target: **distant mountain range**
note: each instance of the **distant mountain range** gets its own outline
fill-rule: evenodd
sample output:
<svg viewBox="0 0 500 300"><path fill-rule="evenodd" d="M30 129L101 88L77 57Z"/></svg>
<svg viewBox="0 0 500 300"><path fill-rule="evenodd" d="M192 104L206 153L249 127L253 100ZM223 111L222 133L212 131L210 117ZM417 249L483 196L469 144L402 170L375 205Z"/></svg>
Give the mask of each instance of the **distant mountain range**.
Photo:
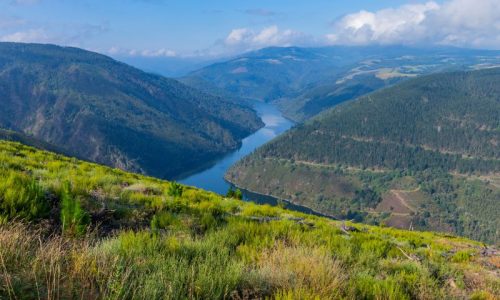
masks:
<svg viewBox="0 0 500 300"><path fill-rule="evenodd" d="M262 147L233 167L227 174L227 179L246 189L286 199L338 217L399 227L449 231L490 242L499 242L500 186L500 67L491 69L434 74L408 80L389 88L371 93L327 111L298 126Z"/></svg>
<svg viewBox="0 0 500 300"><path fill-rule="evenodd" d="M244 54L229 61L213 64L191 73L180 79L185 83L206 91L220 90L237 97L272 102L276 102L287 117L300 122L342 102L413 77L431 73L456 70L470 70L500 66L500 51L474 50L445 47L431 48L415 48L399 46L336 46L322 48L278 47L268 48Z"/></svg>
<svg viewBox="0 0 500 300"><path fill-rule="evenodd" d="M35 44L0 43L0 128L19 132L43 143L48 143L79 157L128 170L166 178L172 177L195 168L204 163L237 148L243 138L261 127L262 123L253 110L228 99L210 95L187 86L175 80L147 73L99 54L74 48Z"/></svg>

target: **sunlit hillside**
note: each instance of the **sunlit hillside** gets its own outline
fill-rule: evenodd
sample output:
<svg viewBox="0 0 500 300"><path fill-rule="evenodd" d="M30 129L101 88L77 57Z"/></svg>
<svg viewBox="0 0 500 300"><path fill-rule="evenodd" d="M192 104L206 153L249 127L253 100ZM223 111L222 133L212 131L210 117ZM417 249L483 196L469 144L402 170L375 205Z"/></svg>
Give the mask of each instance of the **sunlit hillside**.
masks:
<svg viewBox="0 0 500 300"><path fill-rule="evenodd" d="M444 234L408 231L340 222L290 211L277 207L263 206L228 198L201 190L85 162L11 142L1 141L0 146L0 279L0 298L25 299L33 298L52 299L80 298L85 299L221 299L226 298L241 299L270 297L280 299L428 299L459 298L492 299L500 294L499 251L480 243Z"/></svg>

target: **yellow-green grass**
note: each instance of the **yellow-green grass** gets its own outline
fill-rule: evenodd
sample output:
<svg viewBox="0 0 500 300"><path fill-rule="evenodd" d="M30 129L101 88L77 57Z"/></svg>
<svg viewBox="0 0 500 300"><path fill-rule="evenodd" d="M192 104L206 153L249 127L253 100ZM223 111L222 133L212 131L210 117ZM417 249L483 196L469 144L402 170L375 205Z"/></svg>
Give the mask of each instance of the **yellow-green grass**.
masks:
<svg viewBox="0 0 500 300"><path fill-rule="evenodd" d="M482 244L462 238L437 233L408 231L349 223L344 224L324 218L228 198L209 192L94 164L35 149L16 143L0 142L0 299L70 299L229 299L261 298L278 299L433 299L456 298L494 299L500 296L499 256L493 249L485 250ZM88 222L76 217L75 209L65 213L60 200L68 196L73 206L78 207L88 216ZM62 227L61 220L64 215L75 222L75 227ZM16 203L15 193L24 195L21 203ZM77 225L85 225L85 230L73 230Z"/></svg>

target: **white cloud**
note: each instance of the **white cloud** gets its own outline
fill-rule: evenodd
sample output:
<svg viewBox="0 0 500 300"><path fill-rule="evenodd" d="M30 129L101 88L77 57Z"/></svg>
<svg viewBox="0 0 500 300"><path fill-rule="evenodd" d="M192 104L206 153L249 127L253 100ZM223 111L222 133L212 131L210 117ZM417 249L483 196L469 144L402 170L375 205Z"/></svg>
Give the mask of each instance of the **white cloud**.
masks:
<svg viewBox="0 0 500 300"><path fill-rule="evenodd" d="M108 29L107 25L77 24L72 24L64 26L42 26L38 27L18 18L18 23L13 26L0 26L0 41L7 42L40 43L50 43L68 46L85 47L87 41L93 37L101 34L107 31Z"/></svg>
<svg viewBox="0 0 500 300"><path fill-rule="evenodd" d="M237 29L233 29L229 34L225 40L225 43L230 46L237 45L248 39L252 38L252 33L249 29L245 28L241 28Z"/></svg>
<svg viewBox="0 0 500 300"><path fill-rule="evenodd" d="M373 12L363 11L347 15L335 22L333 26L333 33L325 36L330 44L355 44L359 45L370 44L438 44L473 47L481 47L500 48L500 3L496 0L450 0L440 5L432 1L428 3L404 5L397 8L385 9Z"/></svg>
<svg viewBox="0 0 500 300"><path fill-rule="evenodd" d="M25 31L19 31L0 36L0 41L5 42L30 42L45 43L49 43L53 41L53 40L47 33L44 29L39 28L37 29L29 29Z"/></svg>
<svg viewBox="0 0 500 300"><path fill-rule="evenodd" d="M155 57L176 57L177 55L178 54L174 51L169 49L162 48L153 50L149 49L142 50L134 49L124 49L116 46L111 48L106 51L106 52L111 55L124 56L132 56Z"/></svg>
<svg viewBox="0 0 500 300"><path fill-rule="evenodd" d="M177 55L175 51L167 49L161 48L163 49L153 50L145 50L141 51L141 55L147 57L174 57Z"/></svg>
<svg viewBox="0 0 500 300"><path fill-rule="evenodd" d="M230 48L242 50L249 50L271 46L281 46L302 45L307 44L313 39L301 32L295 31L289 29L285 30L280 30L278 26L275 25L264 28L258 32L247 28L243 28L233 29L224 40L224 45Z"/></svg>

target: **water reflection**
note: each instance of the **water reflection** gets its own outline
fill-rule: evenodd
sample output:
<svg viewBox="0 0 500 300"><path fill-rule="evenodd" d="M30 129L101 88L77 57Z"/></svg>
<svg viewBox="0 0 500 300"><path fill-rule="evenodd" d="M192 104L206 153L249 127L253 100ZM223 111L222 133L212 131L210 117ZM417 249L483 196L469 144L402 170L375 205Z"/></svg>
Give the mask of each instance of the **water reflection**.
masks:
<svg viewBox="0 0 500 300"><path fill-rule="evenodd" d="M221 194L225 194L229 188L230 184L224 180L224 175L231 166L243 157L249 154L255 149L287 130L293 125L293 122L284 118L277 108L273 105L268 103L257 102L254 107L266 126L244 139L240 148L224 157L214 165L206 169L191 175L178 181L184 184L194 186Z"/></svg>

